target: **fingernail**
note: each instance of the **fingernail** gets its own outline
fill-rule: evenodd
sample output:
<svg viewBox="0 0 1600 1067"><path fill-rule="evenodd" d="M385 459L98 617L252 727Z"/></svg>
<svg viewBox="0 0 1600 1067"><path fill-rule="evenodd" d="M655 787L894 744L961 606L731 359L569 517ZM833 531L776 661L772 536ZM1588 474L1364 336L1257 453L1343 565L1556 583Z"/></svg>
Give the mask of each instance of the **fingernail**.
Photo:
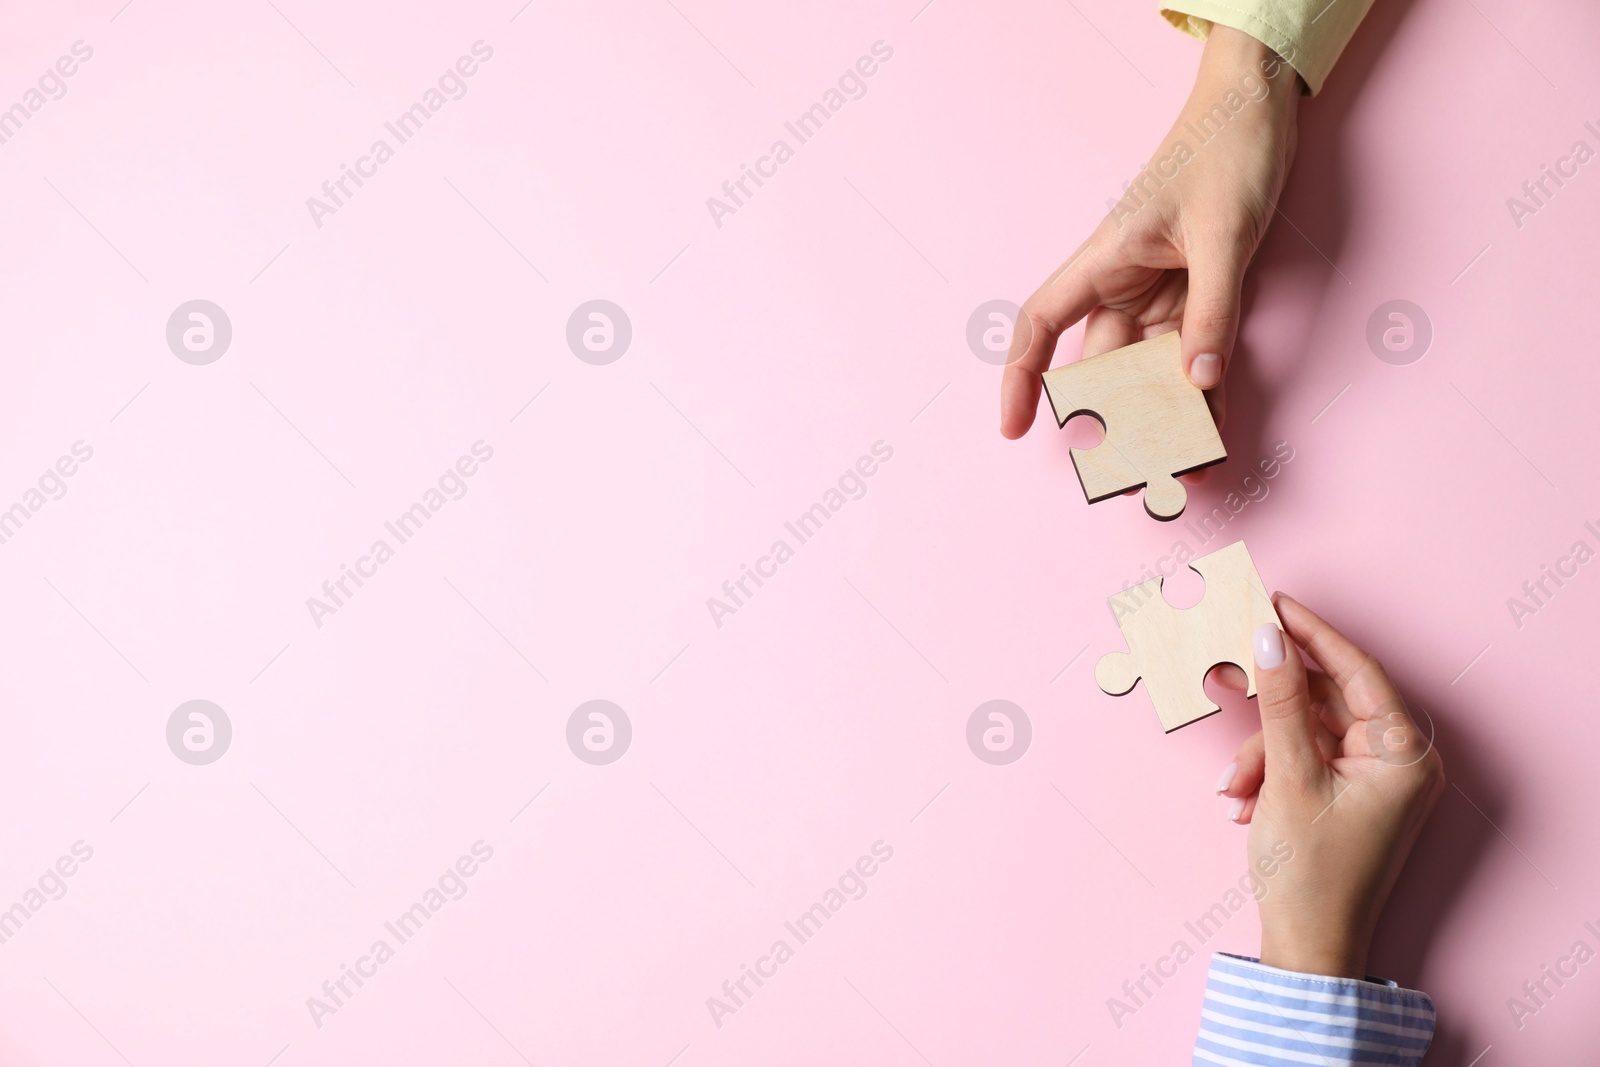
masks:
<svg viewBox="0 0 1600 1067"><path fill-rule="evenodd" d="M1191 364L1189 376L1192 383L1200 389L1211 389L1219 383L1222 375L1222 359L1217 353L1204 353L1197 356Z"/></svg>
<svg viewBox="0 0 1600 1067"><path fill-rule="evenodd" d="M1216 793L1221 794L1227 789L1233 780L1236 774L1238 766L1236 761L1227 765L1222 772L1217 781L1216 788Z"/></svg>
<svg viewBox="0 0 1600 1067"><path fill-rule="evenodd" d="M1275 625L1268 623L1260 626L1254 632L1252 643L1255 662L1258 667L1269 669L1278 667L1284 662L1285 656L1282 631Z"/></svg>
<svg viewBox="0 0 1600 1067"><path fill-rule="evenodd" d="M1228 817L1230 821L1237 822L1243 814L1246 803L1245 799L1242 798L1234 800L1230 806Z"/></svg>

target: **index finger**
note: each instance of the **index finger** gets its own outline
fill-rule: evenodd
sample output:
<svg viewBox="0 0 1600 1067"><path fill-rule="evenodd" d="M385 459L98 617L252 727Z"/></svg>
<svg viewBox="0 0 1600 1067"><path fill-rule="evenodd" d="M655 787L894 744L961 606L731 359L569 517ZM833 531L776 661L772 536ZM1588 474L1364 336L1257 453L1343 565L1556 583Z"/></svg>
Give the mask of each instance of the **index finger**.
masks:
<svg viewBox="0 0 1600 1067"><path fill-rule="evenodd" d="M1310 653L1344 695L1350 711L1358 718L1368 719L1376 710L1401 701L1398 692L1377 659L1359 647L1314 612L1285 594L1277 593L1274 601L1287 632Z"/></svg>
<svg viewBox="0 0 1600 1067"><path fill-rule="evenodd" d="M1024 303L1015 325L1002 381L1002 435L1012 439L1022 436L1032 424L1036 413L1041 385L1040 375L1050 367L1060 334L1076 323L1102 302L1090 256L1092 237Z"/></svg>

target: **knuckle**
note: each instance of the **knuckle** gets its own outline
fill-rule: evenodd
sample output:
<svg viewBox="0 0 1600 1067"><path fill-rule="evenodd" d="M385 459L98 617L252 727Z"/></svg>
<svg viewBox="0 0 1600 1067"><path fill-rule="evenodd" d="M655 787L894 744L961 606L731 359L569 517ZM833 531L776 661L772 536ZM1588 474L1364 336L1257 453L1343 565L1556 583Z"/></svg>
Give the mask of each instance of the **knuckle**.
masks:
<svg viewBox="0 0 1600 1067"><path fill-rule="evenodd" d="M1437 748L1431 748L1428 754L1420 763L1424 779L1429 789L1436 794L1442 791L1447 783L1442 757L1438 752Z"/></svg>
<svg viewBox="0 0 1600 1067"><path fill-rule="evenodd" d="M1258 689L1260 706L1264 716L1274 718L1287 718L1301 714L1306 706L1306 695L1304 689L1296 679L1272 679L1260 681Z"/></svg>
<svg viewBox="0 0 1600 1067"><path fill-rule="evenodd" d="M1308 709L1310 713L1320 718L1326 714L1332 706L1330 702L1326 687L1313 684L1309 687L1308 696Z"/></svg>
<svg viewBox="0 0 1600 1067"><path fill-rule="evenodd" d="M1208 249L1232 259L1246 259L1253 240L1254 218L1247 212L1227 212L1188 221L1186 239L1190 246Z"/></svg>
<svg viewBox="0 0 1600 1067"><path fill-rule="evenodd" d="M1221 332L1231 328L1235 317L1235 306L1229 294L1214 293L1208 294L1196 294L1191 288L1185 318L1185 325L1191 331L1197 328L1204 331Z"/></svg>
<svg viewBox="0 0 1600 1067"><path fill-rule="evenodd" d="M1134 218L1124 220L1115 228L1097 236L1094 252L1101 264L1108 269L1145 263L1161 249L1171 244L1168 237L1169 229L1164 211L1160 204L1150 204Z"/></svg>
<svg viewBox="0 0 1600 1067"><path fill-rule="evenodd" d="M1138 225L1120 225L1100 235L1102 247L1115 255L1123 256L1144 241L1144 232ZM1154 209L1144 215L1144 223L1148 224L1156 213ZM1124 219L1123 223L1133 221Z"/></svg>
<svg viewBox="0 0 1600 1067"><path fill-rule="evenodd" d="M1019 336L1030 345L1034 337L1057 335L1063 330L1055 318L1039 308L1036 298L1030 298L1021 308L1022 313L1013 328L1014 344Z"/></svg>

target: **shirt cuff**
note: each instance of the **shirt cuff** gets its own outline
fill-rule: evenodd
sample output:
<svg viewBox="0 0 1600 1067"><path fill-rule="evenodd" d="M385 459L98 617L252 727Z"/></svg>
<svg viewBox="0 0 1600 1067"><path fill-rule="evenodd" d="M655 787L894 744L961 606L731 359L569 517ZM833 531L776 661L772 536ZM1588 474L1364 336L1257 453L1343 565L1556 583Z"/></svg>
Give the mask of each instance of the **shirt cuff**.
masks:
<svg viewBox="0 0 1600 1067"><path fill-rule="evenodd" d="M1307 1064L1341 1067L1346 1065L1414 1067L1420 1063L1435 1033L1435 1006L1425 993L1401 988L1392 981L1370 977L1364 981L1302 974L1264 965L1254 958L1215 952L1209 972L1201 1022L1192 1060L1193 1065L1244 1067L1301 1067Z"/></svg>
<svg viewBox="0 0 1600 1067"><path fill-rule="evenodd" d="M1318 92L1374 0L1228 0L1179 0L1164 4L1160 12L1174 26L1202 39L1208 35L1213 24L1221 24L1251 35L1276 52L1301 75L1313 96Z"/></svg>

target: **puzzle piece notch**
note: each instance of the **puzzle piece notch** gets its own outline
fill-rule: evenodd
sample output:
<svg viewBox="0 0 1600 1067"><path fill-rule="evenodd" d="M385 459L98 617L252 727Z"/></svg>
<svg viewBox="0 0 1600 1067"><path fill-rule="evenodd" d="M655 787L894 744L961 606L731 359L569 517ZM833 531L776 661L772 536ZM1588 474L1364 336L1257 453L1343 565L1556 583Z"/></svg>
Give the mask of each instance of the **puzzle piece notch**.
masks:
<svg viewBox="0 0 1600 1067"><path fill-rule="evenodd" d="M1162 522L1178 518L1186 506L1187 492L1176 476L1224 461L1226 453L1202 391L1188 380L1181 366L1181 340L1176 330L1126 347L1049 370L1041 377L1059 427L1077 415L1092 414L1105 430L1105 439L1092 449L1072 448L1071 455L1088 503L1092 504L1143 486L1145 511Z"/></svg>
<svg viewBox="0 0 1600 1067"><path fill-rule="evenodd" d="M1202 682L1213 666L1233 664L1247 676L1247 697L1257 693L1251 638L1256 628L1265 623L1282 626L1245 544L1239 540L1188 564L1205 580L1205 596L1197 605L1183 609L1173 608L1162 595L1163 578L1159 576L1109 597L1107 602L1129 647L1129 652L1108 652L1095 667L1096 684L1110 696L1125 695L1142 679L1167 733L1221 710L1205 694Z"/></svg>

